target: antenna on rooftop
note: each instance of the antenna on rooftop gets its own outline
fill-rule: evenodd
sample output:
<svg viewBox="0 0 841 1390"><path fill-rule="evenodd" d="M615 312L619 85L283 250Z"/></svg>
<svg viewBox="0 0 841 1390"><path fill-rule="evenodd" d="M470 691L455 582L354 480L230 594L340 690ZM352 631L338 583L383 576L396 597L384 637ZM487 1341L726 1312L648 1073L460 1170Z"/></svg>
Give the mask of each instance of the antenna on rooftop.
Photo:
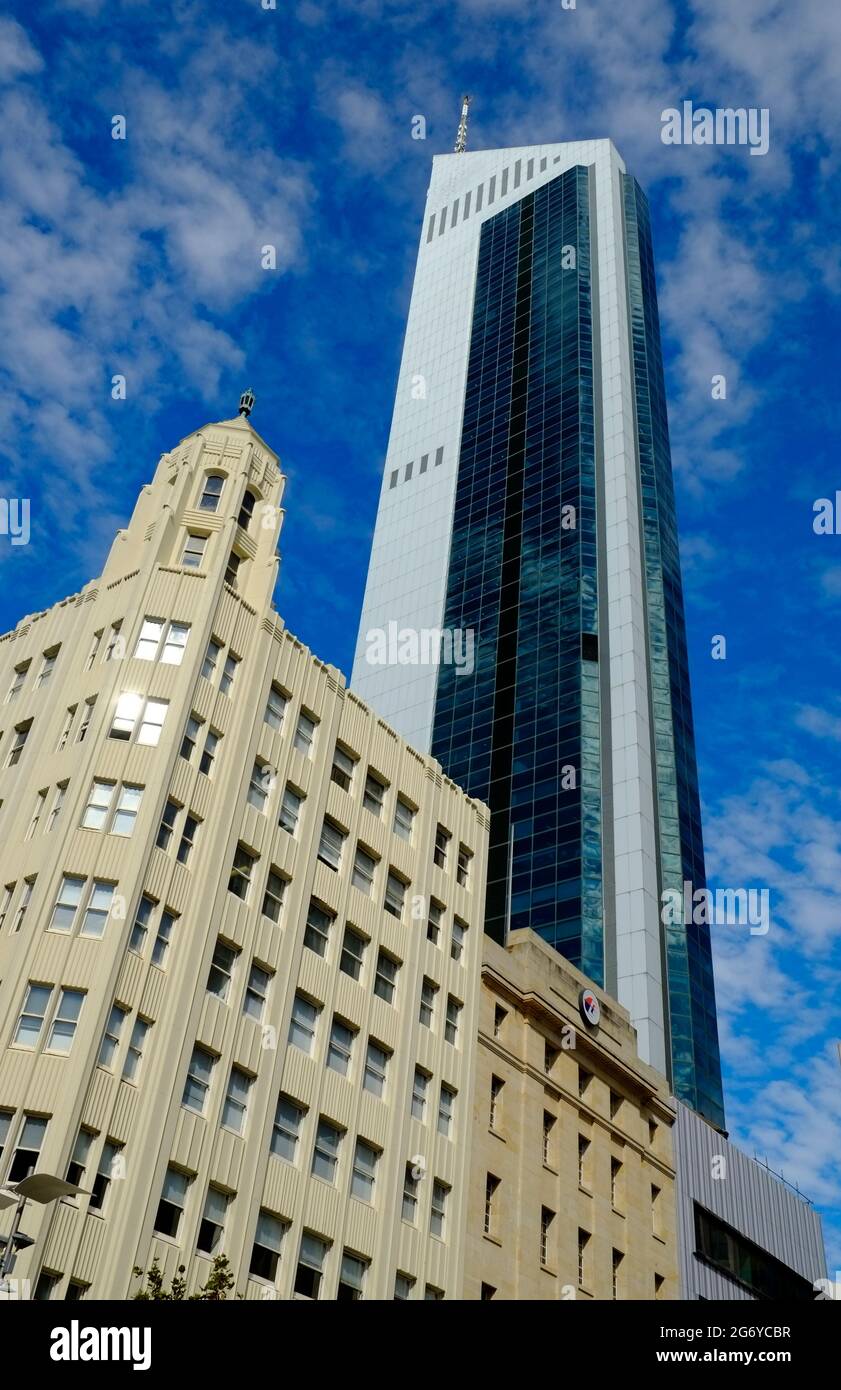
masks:
<svg viewBox="0 0 841 1390"><path fill-rule="evenodd" d="M470 97L469 95L465 94L462 100L462 106L456 142L454 148L454 153L462 153L466 151L467 141L467 131Z"/></svg>

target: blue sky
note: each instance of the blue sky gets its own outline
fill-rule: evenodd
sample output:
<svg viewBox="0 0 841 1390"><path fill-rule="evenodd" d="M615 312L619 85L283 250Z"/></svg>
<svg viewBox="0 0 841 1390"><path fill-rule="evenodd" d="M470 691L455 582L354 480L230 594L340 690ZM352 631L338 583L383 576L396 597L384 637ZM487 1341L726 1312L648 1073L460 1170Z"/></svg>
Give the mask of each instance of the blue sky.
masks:
<svg viewBox="0 0 841 1390"><path fill-rule="evenodd" d="M581 0L569 11L556 0L356 0L201 3L45 2L13 5L0 29L0 495L32 498L32 543L14 548L0 537L0 629L74 591L94 575L161 452L204 422L233 415L241 389L256 390L255 425L281 455L288 477L278 606L289 627L323 657L349 672L431 155L452 149L462 90L473 93L470 148L610 135L651 197L664 335L708 861L713 883L771 889L771 930L765 938L722 926L714 930L730 1133L800 1185L823 1209L831 1269L841 1268L841 776L841 535L814 535L812 502L839 489L839 320L837 88L841 66L841 9L813 0L793 6L761 0ZM768 107L770 153L752 158L746 148L664 146L659 113L687 98L700 105ZM263 244L278 246L278 269L260 269ZM110 400L113 374L127 376L127 400ZM127 140L111 140L112 115L126 116ZM727 376L727 400L710 398L715 373ZM712 636L727 637L726 661L711 659ZM410 138L416 114L427 119L427 140Z"/></svg>

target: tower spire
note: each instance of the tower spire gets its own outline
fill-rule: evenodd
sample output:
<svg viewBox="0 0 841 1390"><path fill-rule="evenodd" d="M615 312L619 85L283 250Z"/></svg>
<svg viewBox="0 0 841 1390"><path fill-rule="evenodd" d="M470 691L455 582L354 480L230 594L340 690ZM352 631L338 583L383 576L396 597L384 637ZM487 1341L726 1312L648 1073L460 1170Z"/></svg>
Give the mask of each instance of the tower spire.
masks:
<svg viewBox="0 0 841 1390"><path fill-rule="evenodd" d="M467 139L467 130L469 109L469 105L471 98L468 94L464 94L462 101L462 106L456 142L454 148L454 153L462 153L466 151Z"/></svg>

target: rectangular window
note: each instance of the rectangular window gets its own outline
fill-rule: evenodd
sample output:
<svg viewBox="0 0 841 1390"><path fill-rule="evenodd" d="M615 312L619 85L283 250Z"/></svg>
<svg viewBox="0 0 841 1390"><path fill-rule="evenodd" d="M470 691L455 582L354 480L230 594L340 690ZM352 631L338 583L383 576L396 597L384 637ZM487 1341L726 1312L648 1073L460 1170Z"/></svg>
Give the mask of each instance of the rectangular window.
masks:
<svg viewBox="0 0 841 1390"><path fill-rule="evenodd" d="M273 866L269 870L262 906L262 914L277 923L280 919L284 895L287 882Z"/></svg>
<svg viewBox="0 0 841 1390"><path fill-rule="evenodd" d="M391 1053L381 1045L373 1040L369 1039L367 1048L363 1084L363 1089L369 1092L378 1098L384 1098L386 1086L387 1068Z"/></svg>
<svg viewBox="0 0 841 1390"><path fill-rule="evenodd" d="M90 671L94 664L102 638L103 630L100 630L92 635L91 642L85 664L84 671Z"/></svg>
<svg viewBox="0 0 841 1390"><path fill-rule="evenodd" d="M578 1145L578 1180L581 1187L586 1189L588 1187L587 1178L587 1158L590 1145L589 1141L583 1136L579 1134Z"/></svg>
<svg viewBox="0 0 841 1390"><path fill-rule="evenodd" d="M258 856L251 852L240 842L237 847L229 879L228 890L243 901L247 901L251 884L253 872Z"/></svg>
<svg viewBox="0 0 841 1390"><path fill-rule="evenodd" d="M418 1193L419 1178L415 1176L416 1170L411 1162L406 1165L403 1190L401 1215L403 1220L414 1225L417 1219Z"/></svg>
<svg viewBox="0 0 841 1390"><path fill-rule="evenodd" d="M344 935L340 961L340 970L358 981L361 974L364 952L367 944L367 940L347 925Z"/></svg>
<svg viewBox="0 0 841 1390"><path fill-rule="evenodd" d="M118 1048L124 1022L129 1011L124 1006L114 1003L112 1007L105 1028L97 1060L99 1065L112 1070Z"/></svg>
<svg viewBox="0 0 841 1390"><path fill-rule="evenodd" d="M547 1041L544 1041L544 1070L547 1075L552 1075L559 1053L559 1050Z"/></svg>
<svg viewBox="0 0 841 1390"><path fill-rule="evenodd" d="M132 835L141 804L144 788L136 785L123 784L119 790L116 804L109 829L112 834L128 837Z"/></svg>
<svg viewBox="0 0 841 1390"><path fill-rule="evenodd" d="M363 806L375 816L379 818L382 814L386 787L381 780L369 771L366 777L363 799Z"/></svg>
<svg viewBox="0 0 841 1390"><path fill-rule="evenodd" d="M613 1248L612 1255L612 1297L615 1301L620 1298L620 1274L623 1257L623 1253Z"/></svg>
<svg viewBox="0 0 841 1390"><path fill-rule="evenodd" d="M440 1090L437 1126L438 1132L446 1138L452 1138L455 1104L457 1092L449 1086L443 1083Z"/></svg>
<svg viewBox="0 0 841 1390"><path fill-rule="evenodd" d="M81 1127L78 1134L71 1156L66 1175L66 1181L75 1186L82 1186L89 1159L91 1147L96 1136L94 1132Z"/></svg>
<svg viewBox="0 0 841 1390"><path fill-rule="evenodd" d="M264 721L271 728L277 731L281 730L287 703L287 697L277 685L272 682L270 689L264 714Z"/></svg>
<svg viewBox="0 0 841 1390"><path fill-rule="evenodd" d="M609 1110L611 1119L616 1119L621 1108L622 1102L622 1096L610 1088L609 1095Z"/></svg>
<svg viewBox="0 0 841 1390"><path fill-rule="evenodd" d="M143 622L134 653L134 660L155 661L163 632L164 624L163 620L152 618L145 618Z"/></svg>
<svg viewBox="0 0 841 1390"><path fill-rule="evenodd" d="M371 898L373 892L375 871L377 862L376 858L358 845L356 851L352 875L352 885Z"/></svg>
<svg viewBox="0 0 841 1390"><path fill-rule="evenodd" d="M214 676L218 662L219 657L223 649L223 644L213 637L209 642L201 673L203 677L209 680Z"/></svg>
<svg viewBox="0 0 841 1390"><path fill-rule="evenodd" d="M176 1240L178 1236L191 1178L171 1167L167 1167L166 1173L154 1224L154 1229L157 1234Z"/></svg>
<svg viewBox="0 0 841 1390"><path fill-rule="evenodd" d="M315 901L311 899L307 916L304 935L304 945L318 955L324 957L327 952L330 928L334 919L332 915L320 907Z"/></svg>
<svg viewBox="0 0 841 1390"><path fill-rule="evenodd" d="M150 1022L138 1016L135 1021L129 1041L122 1075L124 1080L136 1082L139 1076L146 1039L151 1026Z"/></svg>
<svg viewBox="0 0 841 1390"><path fill-rule="evenodd" d="M334 750L331 772L331 780L346 792L351 791L354 770L356 759L346 750L337 744Z"/></svg>
<svg viewBox="0 0 841 1390"><path fill-rule="evenodd" d="M211 1256L221 1253L225 1222L230 1199L230 1195L210 1186L208 1190L197 1239L197 1250Z"/></svg>
<svg viewBox="0 0 841 1390"><path fill-rule="evenodd" d="M33 838L35 834L42 815L47 795L48 789L43 789L38 792L36 796L36 800L25 838L28 840Z"/></svg>
<svg viewBox="0 0 841 1390"><path fill-rule="evenodd" d="M454 916L451 943L451 958L457 962L462 962L463 958L466 934L468 929L467 924L461 921L462 920Z"/></svg>
<svg viewBox="0 0 841 1390"><path fill-rule="evenodd" d="M379 1152L372 1146L358 1137L355 1151L351 1183L351 1195L362 1201L373 1203L377 1163L379 1158Z"/></svg>
<svg viewBox="0 0 841 1390"><path fill-rule="evenodd" d="M15 917L12 929L13 933L19 932L23 924L32 897L37 876L33 876L25 879L22 889L21 896Z"/></svg>
<svg viewBox="0 0 841 1390"><path fill-rule="evenodd" d="M469 885L470 863L473 856L471 852L463 845L459 845L457 864L457 881L459 885L467 888Z"/></svg>
<svg viewBox="0 0 841 1390"><path fill-rule="evenodd" d="M16 885L16 883L9 883L4 886L2 898L0 902L0 931L2 929L12 901Z"/></svg>
<svg viewBox="0 0 841 1390"><path fill-rule="evenodd" d="M125 654L125 643L121 637L122 619L111 625L103 658L103 664L116 660L121 660Z"/></svg>
<svg viewBox="0 0 841 1390"><path fill-rule="evenodd" d="M59 647L58 647L44 653L42 667L37 679L35 688L41 688L49 681L52 675L56 664Z"/></svg>
<svg viewBox="0 0 841 1390"><path fill-rule="evenodd" d="M273 774L270 766L261 759L257 759L254 763L246 796L247 801L259 812L265 814L267 799L273 783Z"/></svg>
<svg viewBox="0 0 841 1390"><path fill-rule="evenodd" d="M430 899L426 931L427 939L434 945L438 945L442 920L445 909L443 905L434 899Z"/></svg>
<svg viewBox="0 0 841 1390"><path fill-rule="evenodd" d="M421 1122L425 1122L428 1087L430 1078L429 1074L419 1067L415 1067L411 1103L411 1116Z"/></svg>
<svg viewBox="0 0 841 1390"><path fill-rule="evenodd" d="M259 1212L248 1272L253 1276L271 1283L275 1283L285 1229L281 1220L261 1207Z"/></svg>
<svg viewBox="0 0 841 1390"><path fill-rule="evenodd" d="M94 780L81 821L82 827L101 831L105 826L108 813L115 789L115 783Z"/></svg>
<svg viewBox="0 0 841 1390"><path fill-rule="evenodd" d="M169 848L175 823L181 808L176 802L170 799L165 805L160 825L156 839L156 846L165 851Z"/></svg>
<svg viewBox="0 0 841 1390"><path fill-rule="evenodd" d="M92 718L94 707L96 703L96 696L86 699L82 708L82 715L80 724L75 741L80 744L85 740Z"/></svg>
<svg viewBox="0 0 841 1390"><path fill-rule="evenodd" d="M5 1150L11 1125L15 1111L4 1110L0 1110L0 1159Z"/></svg>
<svg viewBox="0 0 841 1390"><path fill-rule="evenodd" d="M45 827L45 835L51 832L61 811L67 789L68 783L64 782L57 785L51 809L49 813Z"/></svg>
<svg viewBox="0 0 841 1390"><path fill-rule="evenodd" d="M328 1120L320 1118L318 1123L311 1169L312 1175L332 1184L335 1182L338 1165L338 1158L343 1132Z"/></svg>
<svg viewBox="0 0 841 1390"><path fill-rule="evenodd" d="M579 1227L578 1236L578 1285L582 1288L586 1288L585 1279L587 1271L587 1247L590 1237L588 1233Z"/></svg>
<svg viewBox="0 0 841 1390"><path fill-rule="evenodd" d="M194 533L188 533L183 549L181 561L182 566L190 568L199 568L202 564L208 537Z"/></svg>
<svg viewBox="0 0 841 1390"><path fill-rule="evenodd" d="M279 815L279 826L293 836L297 827L301 808L304 798L302 794L294 790L288 783L285 788Z"/></svg>
<svg viewBox="0 0 841 1390"><path fill-rule="evenodd" d="M328 1248L327 1242L305 1231L302 1236L299 1257L292 1294L298 1298L317 1300L319 1295L324 1261Z"/></svg>
<svg viewBox="0 0 841 1390"><path fill-rule="evenodd" d="M430 1217L430 1234L442 1240L445 1238L445 1233L447 1202L450 1190L446 1184L437 1179L433 1183Z"/></svg>
<svg viewBox="0 0 841 1390"><path fill-rule="evenodd" d="M611 1203L614 1210L620 1210L620 1195L622 1163L616 1157L611 1156Z"/></svg>
<svg viewBox="0 0 841 1390"><path fill-rule="evenodd" d="M341 861L342 850L347 834L334 822L325 816L322 828L317 854L318 859L332 869L338 871Z"/></svg>
<svg viewBox="0 0 841 1390"><path fill-rule="evenodd" d="M144 700L142 696L131 693L124 693L119 696L108 737L125 741L133 740L140 746L157 746L160 740L169 702L152 699Z"/></svg>
<svg viewBox="0 0 841 1390"><path fill-rule="evenodd" d="M554 1116L549 1111L543 1111L543 1118L542 1141L542 1161L545 1166L552 1166L552 1135L556 1121Z"/></svg>
<svg viewBox="0 0 841 1390"><path fill-rule="evenodd" d="M405 901L406 883L390 870L387 880L384 903L384 909L401 921Z"/></svg>
<svg viewBox="0 0 841 1390"><path fill-rule="evenodd" d="M35 1171L43 1144L48 1124L48 1118L34 1115L25 1115L23 1124L6 1179L6 1185L21 1182Z"/></svg>
<svg viewBox="0 0 841 1390"><path fill-rule="evenodd" d="M334 1017L331 1029L326 1064L328 1068L337 1072L341 1075L347 1076L351 1065L353 1044L356 1032L340 1020Z"/></svg>
<svg viewBox="0 0 841 1390"><path fill-rule="evenodd" d="M196 748L203 722L198 716L191 714L188 719L180 748L180 757L191 763Z"/></svg>
<svg viewBox="0 0 841 1390"><path fill-rule="evenodd" d="M11 768L19 763L33 721L31 719L17 726L15 730L12 745L9 752L6 764L7 768Z"/></svg>
<svg viewBox="0 0 841 1390"><path fill-rule="evenodd" d="M378 954L374 985L374 993L387 1003L393 1004L397 977L399 966L398 962L381 948Z"/></svg>
<svg viewBox="0 0 841 1390"><path fill-rule="evenodd" d="M59 998L59 1003L50 1030L46 1046L46 1051L63 1055L69 1055L85 996L84 992L76 989L61 988Z"/></svg>
<svg viewBox="0 0 841 1390"><path fill-rule="evenodd" d="M433 856L433 861L440 869L446 869L447 853L447 847L451 837L449 832L439 824L436 828L435 842Z"/></svg>
<svg viewBox="0 0 841 1390"><path fill-rule="evenodd" d="M29 982L23 1006L14 1037L14 1045L31 1049L37 1046L49 1006L54 985Z"/></svg>
<svg viewBox="0 0 841 1390"><path fill-rule="evenodd" d="M199 772L210 778L212 774L213 765L222 735L212 729L208 729L205 738L204 745L199 762Z"/></svg>
<svg viewBox="0 0 841 1390"><path fill-rule="evenodd" d="M170 622L160 659L162 664L181 665L190 632L190 625L179 622Z"/></svg>
<svg viewBox="0 0 841 1390"><path fill-rule="evenodd" d="M318 1017L320 1008L299 994L296 994L293 1003L288 1040L289 1044L297 1047L309 1055L312 1053Z"/></svg>
<svg viewBox="0 0 841 1390"><path fill-rule="evenodd" d="M120 1176L123 1160L121 1155L122 1145L108 1139L104 1145L93 1183L89 1206L91 1210L104 1211L108 1192L112 1181Z"/></svg>
<svg viewBox="0 0 841 1390"><path fill-rule="evenodd" d="M281 1095L278 1099L270 1142L270 1152L289 1163L294 1165L302 1125L306 1112L303 1107Z"/></svg>
<svg viewBox="0 0 841 1390"><path fill-rule="evenodd" d="M182 1099L182 1106L200 1115L204 1115L213 1069L218 1058L199 1045L195 1044L188 1067Z"/></svg>
<svg viewBox="0 0 841 1390"><path fill-rule="evenodd" d="M445 1026L444 1035L447 1042L454 1046L457 1042L460 1015L462 1005L452 996L448 996Z"/></svg>
<svg viewBox="0 0 841 1390"><path fill-rule="evenodd" d="M86 880L82 877L64 874L50 921L50 929L58 931L68 932L72 930Z"/></svg>
<svg viewBox="0 0 841 1390"><path fill-rule="evenodd" d="M235 680L240 659L235 655L229 652L228 656L226 657L219 685L219 689L221 694L229 695L232 689Z"/></svg>
<svg viewBox="0 0 841 1390"><path fill-rule="evenodd" d="M419 1015L419 1023L431 1029L433 1025L435 997L439 987L425 976L422 985Z"/></svg>
<svg viewBox="0 0 841 1390"><path fill-rule="evenodd" d="M306 757L310 757L312 753L316 727L316 721L302 711L298 719L292 745Z"/></svg>
<svg viewBox="0 0 841 1390"><path fill-rule="evenodd" d="M247 1114L248 1096L254 1077L234 1065L231 1070L228 1085L223 1104L221 1122L222 1126L241 1136L244 1130Z"/></svg>
<svg viewBox="0 0 841 1390"><path fill-rule="evenodd" d="M165 969L165 960L177 915L166 908L162 913L156 938L151 955L151 963L161 969Z"/></svg>
<svg viewBox="0 0 841 1390"><path fill-rule="evenodd" d="M104 934L115 891L115 885L94 879L80 927L80 936L101 939Z"/></svg>
<svg viewBox="0 0 841 1390"><path fill-rule="evenodd" d="M236 960L239 953L239 948L229 945L219 938L216 943L211 963L206 987L207 991L224 1002L228 999L230 992Z"/></svg>
<svg viewBox="0 0 841 1390"><path fill-rule="evenodd" d="M416 1282L414 1278L405 1274L398 1272L395 1279L394 1296L394 1300L401 1301L411 1300L412 1295L412 1291Z"/></svg>
<svg viewBox="0 0 841 1390"><path fill-rule="evenodd" d="M11 683L6 698L5 703L9 703L15 699L24 685L27 673L31 662L26 661L14 669Z"/></svg>
<svg viewBox="0 0 841 1390"><path fill-rule="evenodd" d="M185 865L189 862L197 837L201 822L194 814L188 813L185 818L182 830L182 834L176 855L177 862Z"/></svg>
<svg viewBox="0 0 841 1390"><path fill-rule="evenodd" d="M411 842L415 810L404 799L398 796L396 803L393 827L393 833L408 842Z"/></svg>
<svg viewBox="0 0 841 1390"><path fill-rule="evenodd" d="M138 903L129 943L129 950L141 954L144 949L149 926L156 904L154 900L147 895L143 895Z"/></svg>
<svg viewBox="0 0 841 1390"><path fill-rule="evenodd" d="M242 561L240 556L232 549L229 556L224 577L224 582L232 588L236 590L239 569Z"/></svg>
<svg viewBox="0 0 841 1390"><path fill-rule="evenodd" d="M579 1074L578 1087L579 1097L583 1098L586 1096L590 1083L592 1079L592 1075L584 1069L579 1066Z"/></svg>
<svg viewBox="0 0 841 1390"><path fill-rule="evenodd" d="M540 1235L540 1262L542 1267L546 1267L550 1264L549 1257L549 1244L551 1227L556 1214L544 1206L541 1210Z"/></svg>
<svg viewBox="0 0 841 1390"><path fill-rule="evenodd" d="M61 752L67 746L76 712L78 706L74 705L66 710L59 738L56 749L57 752Z"/></svg>
<svg viewBox="0 0 841 1390"><path fill-rule="evenodd" d="M504 1085L503 1079L493 1074L491 1078L489 1116L489 1126L492 1131L497 1128L501 1119L502 1093Z"/></svg>
<svg viewBox="0 0 841 1390"><path fill-rule="evenodd" d="M486 1180L484 1210L484 1234L491 1235L495 1230L496 1206L495 1198L500 1185L500 1179L491 1173L486 1173Z"/></svg>

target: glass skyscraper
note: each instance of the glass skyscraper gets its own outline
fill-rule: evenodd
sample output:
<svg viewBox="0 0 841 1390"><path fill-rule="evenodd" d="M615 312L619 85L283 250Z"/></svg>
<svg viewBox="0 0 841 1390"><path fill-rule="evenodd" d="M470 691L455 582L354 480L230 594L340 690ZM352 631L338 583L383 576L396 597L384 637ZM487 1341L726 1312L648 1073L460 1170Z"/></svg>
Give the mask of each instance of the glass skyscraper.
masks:
<svg viewBox="0 0 841 1390"><path fill-rule="evenodd" d="M678 1096L719 1126L724 1122L709 928L661 921L664 892L706 886L677 536L650 226L645 197L609 140L442 156L434 160L352 683L409 740L435 756L452 779L492 807L486 930L499 941L521 926L536 931L630 1009L643 1056L666 1072ZM443 658L429 660L437 630L461 635Z"/></svg>

